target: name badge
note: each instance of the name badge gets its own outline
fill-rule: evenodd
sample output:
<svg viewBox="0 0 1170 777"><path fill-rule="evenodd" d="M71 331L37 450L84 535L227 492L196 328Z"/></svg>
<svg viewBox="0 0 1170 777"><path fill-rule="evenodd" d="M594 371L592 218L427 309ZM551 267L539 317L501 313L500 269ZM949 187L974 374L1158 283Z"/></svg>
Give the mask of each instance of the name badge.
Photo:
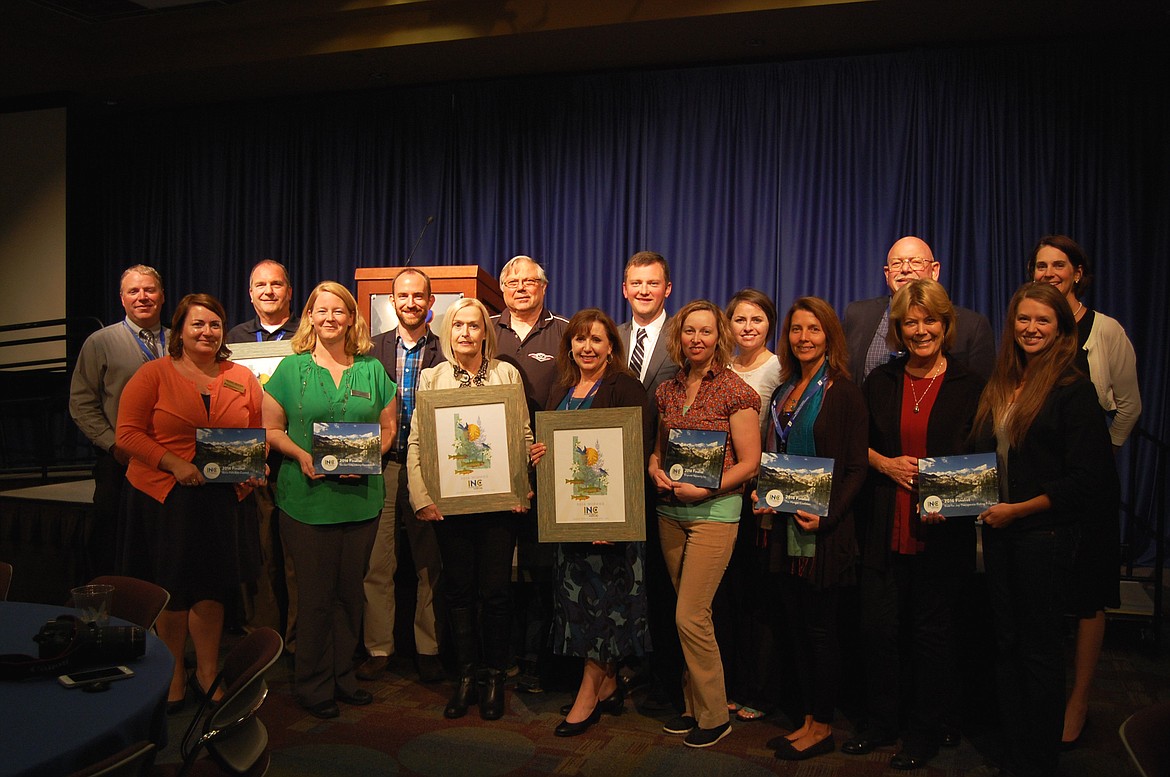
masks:
<svg viewBox="0 0 1170 777"><path fill-rule="evenodd" d="M225 379L224 384L225 387L232 390L242 394L245 393L245 386L229 379Z"/></svg>
<svg viewBox="0 0 1170 777"><path fill-rule="evenodd" d="M355 389L351 389L351 395L357 397L367 399L371 399L371 393L362 391Z"/></svg>

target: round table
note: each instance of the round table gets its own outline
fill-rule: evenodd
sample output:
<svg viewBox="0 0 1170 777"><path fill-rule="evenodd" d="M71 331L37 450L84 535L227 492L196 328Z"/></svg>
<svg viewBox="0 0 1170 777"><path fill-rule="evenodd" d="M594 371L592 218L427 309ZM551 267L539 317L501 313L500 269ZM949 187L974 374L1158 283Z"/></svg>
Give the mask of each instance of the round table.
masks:
<svg viewBox="0 0 1170 777"><path fill-rule="evenodd" d="M108 691L96 693L64 688L54 676L18 682L0 682L0 705L4 721L0 729L0 775L61 777L113 754L138 741L150 740L162 747L166 739L165 701L173 669L173 658L163 642L148 631L145 655L125 663L136 676L110 683ZM38 647L33 638L44 624L61 614L77 614L76 610L61 606L0 601L0 654L25 654L36 657ZM111 617L111 625L132 625Z"/></svg>

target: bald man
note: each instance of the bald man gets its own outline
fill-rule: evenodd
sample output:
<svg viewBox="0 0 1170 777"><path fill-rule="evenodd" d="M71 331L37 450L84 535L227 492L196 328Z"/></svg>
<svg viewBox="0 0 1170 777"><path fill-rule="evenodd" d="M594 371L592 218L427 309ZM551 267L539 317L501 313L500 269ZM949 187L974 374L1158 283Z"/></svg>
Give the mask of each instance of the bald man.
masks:
<svg viewBox="0 0 1170 777"><path fill-rule="evenodd" d="M938 280L941 267L928 244L918 237L906 236L896 241L889 250L883 272L890 294L850 303L846 309L843 323L850 356L850 374L859 386L875 367L896 357L887 342L889 306L892 295L905 284L920 278ZM968 369L987 380L994 368L995 342L990 324L984 315L956 305L956 339L948 355L965 363Z"/></svg>

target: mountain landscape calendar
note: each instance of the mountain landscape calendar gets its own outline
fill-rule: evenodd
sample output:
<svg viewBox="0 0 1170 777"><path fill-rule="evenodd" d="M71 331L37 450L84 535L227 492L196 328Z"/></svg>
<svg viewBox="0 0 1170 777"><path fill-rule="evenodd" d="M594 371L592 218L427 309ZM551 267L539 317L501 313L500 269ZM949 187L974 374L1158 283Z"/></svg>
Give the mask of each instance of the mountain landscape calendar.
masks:
<svg viewBox="0 0 1170 777"><path fill-rule="evenodd" d="M998 501L998 477L996 457L993 453L926 458L919 458L919 506L922 514L937 513L947 516L977 515Z"/></svg>
<svg viewBox="0 0 1170 777"><path fill-rule="evenodd" d="M669 433L662 467L672 481L688 483L699 487L717 489L721 486L723 465L728 437L727 432L719 431L672 428Z"/></svg>
<svg viewBox="0 0 1170 777"><path fill-rule="evenodd" d="M381 475L381 429L378 423L314 422L313 427L312 450L314 468L322 475Z"/></svg>
<svg viewBox="0 0 1170 777"><path fill-rule="evenodd" d="M834 463L833 459L791 454L764 452L762 456L757 484L757 507L769 507L783 513L793 513L798 509L819 516L827 516L830 500Z"/></svg>
<svg viewBox="0 0 1170 777"><path fill-rule="evenodd" d="M196 432L196 448L193 462L208 483L234 483L243 482L251 478L263 478L265 462L265 430L261 428L223 428L197 427Z"/></svg>

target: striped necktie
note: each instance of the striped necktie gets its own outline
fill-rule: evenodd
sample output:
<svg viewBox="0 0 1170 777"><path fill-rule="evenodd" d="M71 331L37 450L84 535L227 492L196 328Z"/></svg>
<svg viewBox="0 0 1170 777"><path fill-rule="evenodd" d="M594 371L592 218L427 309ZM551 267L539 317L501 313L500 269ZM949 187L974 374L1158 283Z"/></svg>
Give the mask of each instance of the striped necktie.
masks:
<svg viewBox="0 0 1170 777"><path fill-rule="evenodd" d="M144 329L139 329L139 337L145 344L148 349L155 357L159 356L157 339L155 335L152 331Z"/></svg>
<svg viewBox="0 0 1170 777"><path fill-rule="evenodd" d="M644 357L644 344L647 333L646 328L639 328L636 335L636 342L630 360L630 367L633 373L640 378L642 370Z"/></svg>

